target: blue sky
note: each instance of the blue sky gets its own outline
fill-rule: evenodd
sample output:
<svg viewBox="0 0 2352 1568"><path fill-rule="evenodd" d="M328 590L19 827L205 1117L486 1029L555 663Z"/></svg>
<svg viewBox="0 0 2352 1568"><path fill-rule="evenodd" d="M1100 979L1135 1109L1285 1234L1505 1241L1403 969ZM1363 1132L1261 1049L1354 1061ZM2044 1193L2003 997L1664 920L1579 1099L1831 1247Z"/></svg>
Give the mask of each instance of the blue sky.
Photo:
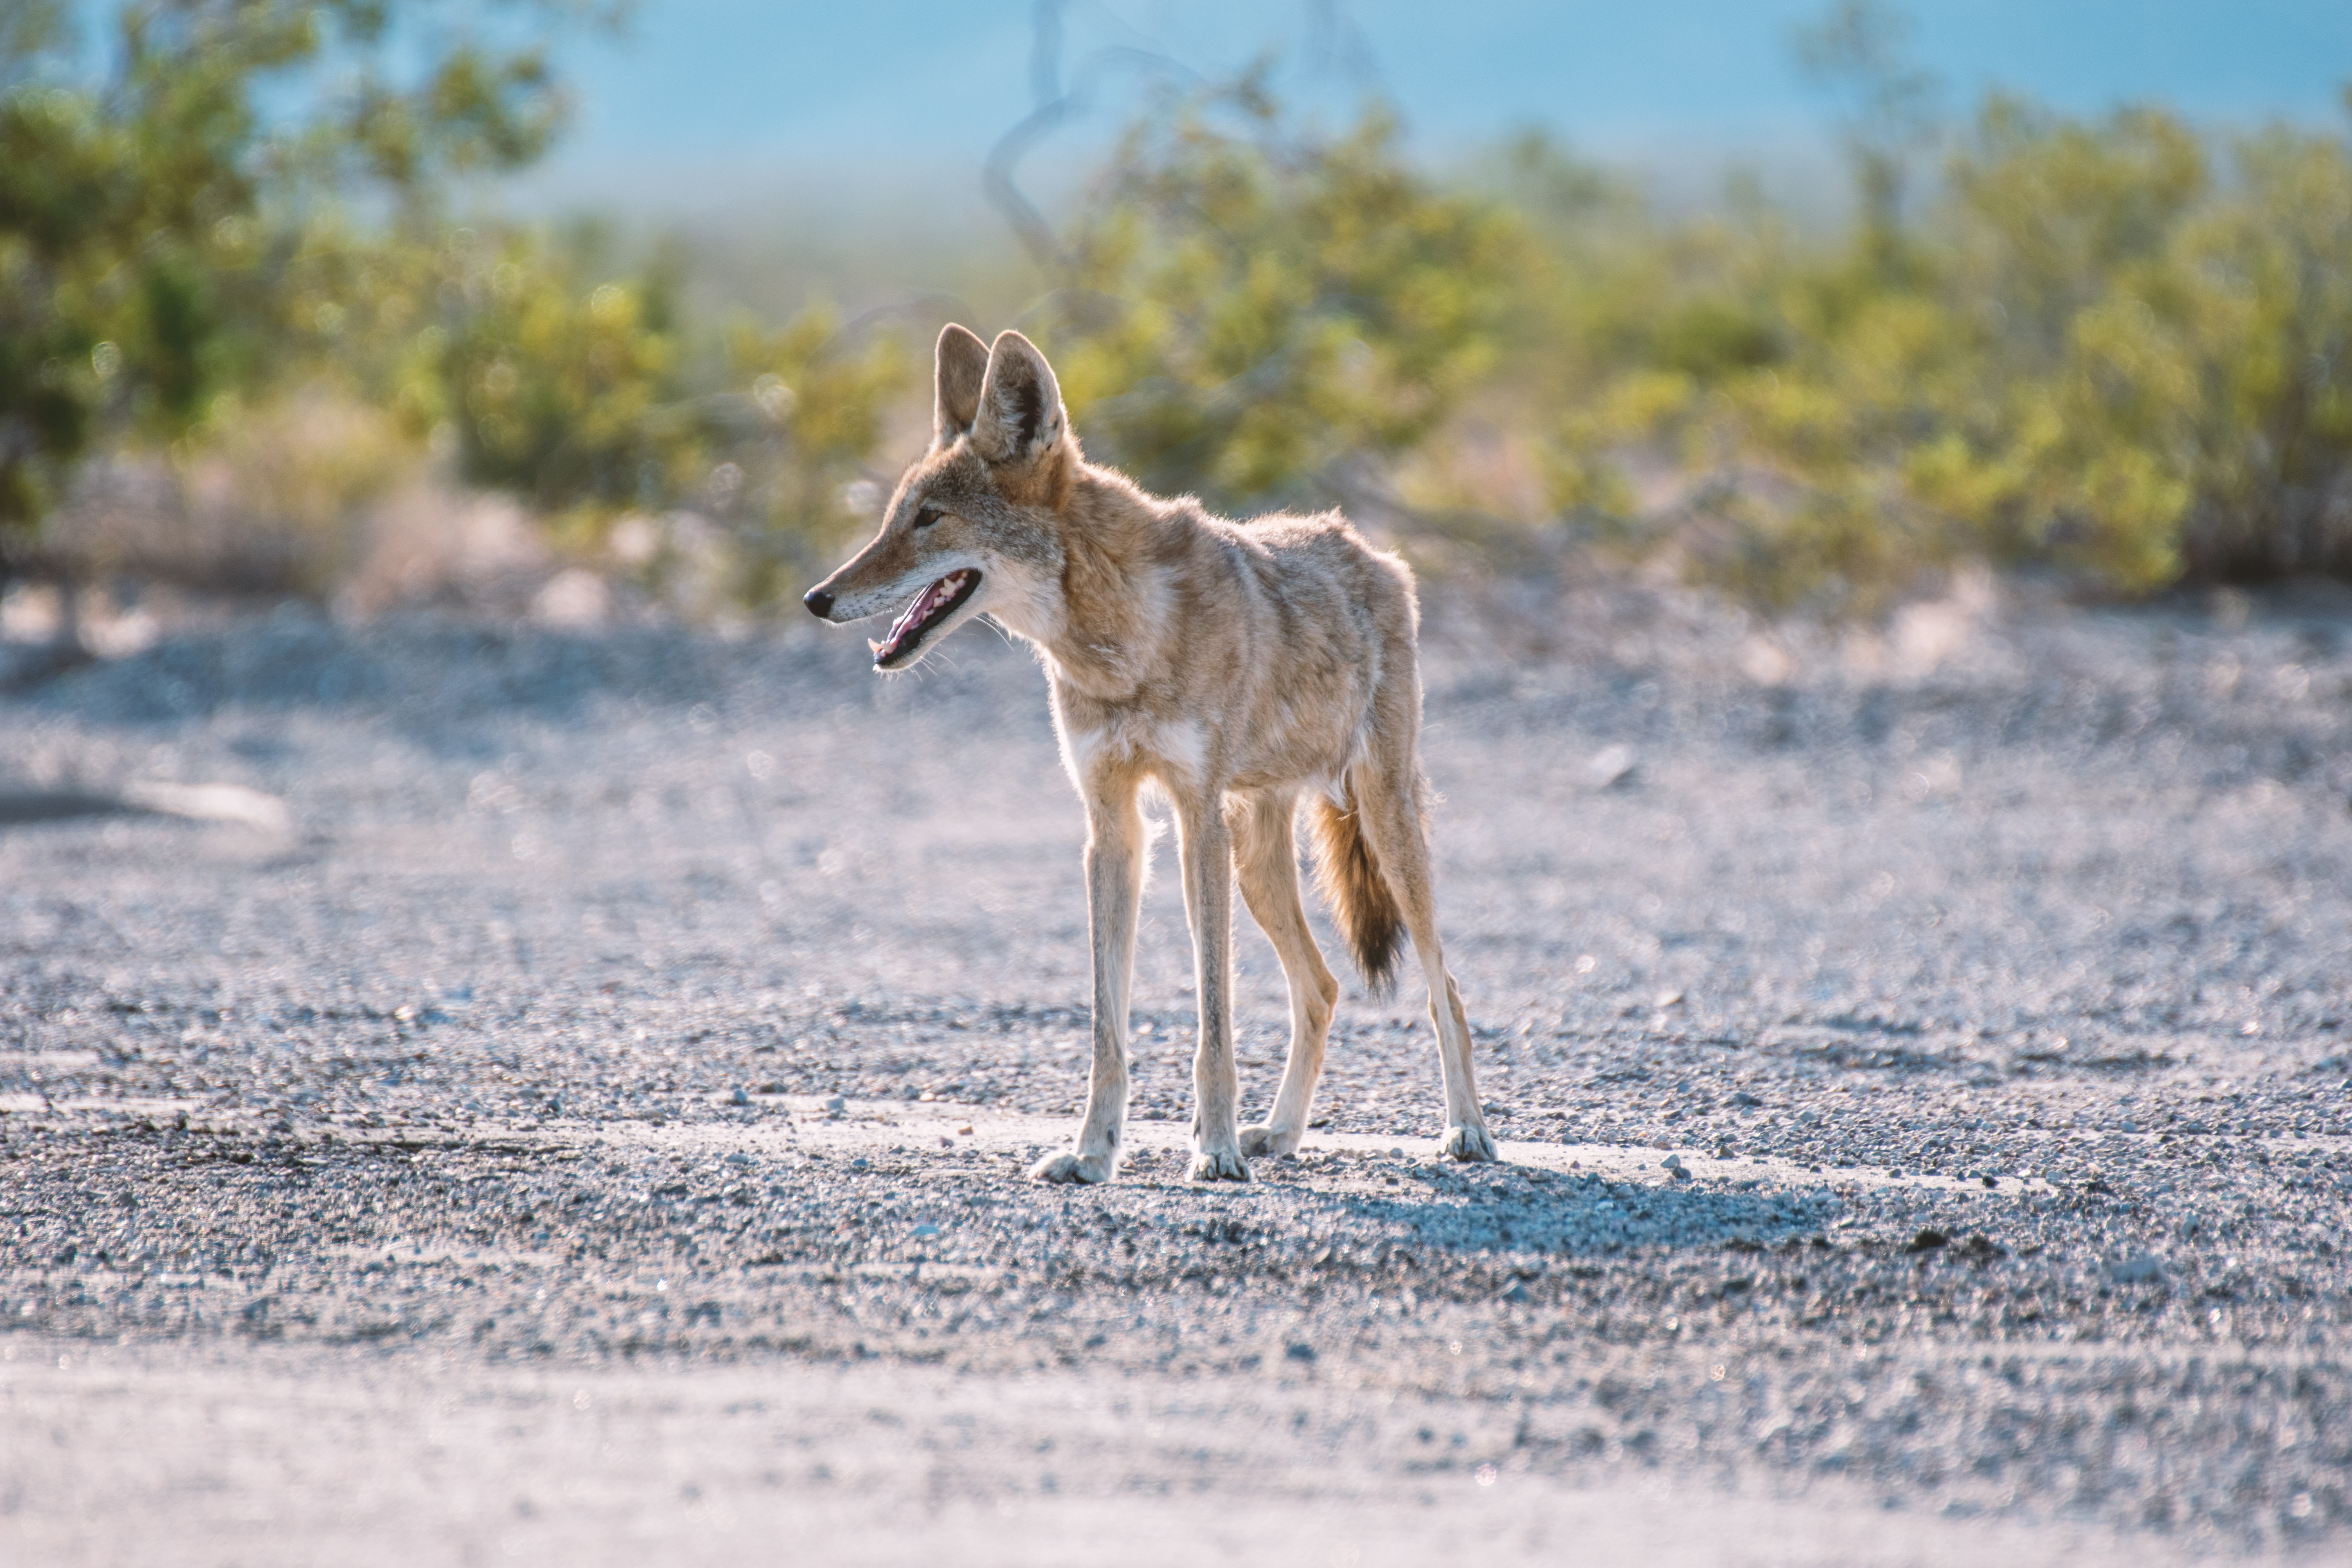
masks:
<svg viewBox="0 0 2352 1568"><path fill-rule="evenodd" d="M1298 94L1337 108L1371 80L1402 108L1416 147L1436 158L1533 122L1596 154L1630 163L1820 160L1828 106L1790 65L1790 31L1821 13L1813 0L1465 0L1449 5L1366 0L1349 5L1075 1L1065 7L1068 59L1080 62L1108 45L1150 50L1206 76L1225 73L1270 47L1285 50ZM644 0L623 37L572 41L562 58L581 100L575 132L544 179L567 191L657 194L752 174L812 190L885 175L896 182L968 187L990 143L1029 105L1031 0ZM2338 117L2340 84L2352 76L2352 4L2293 0L1947 0L1913 5L1916 57L1948 80L1956 107L1999 84L2076 111L2158 98L2215 123ZM1112 75L1100 95L1101 111L1062 135L1064 155L1082 159L1135 100L1133 78Z"/></svg>

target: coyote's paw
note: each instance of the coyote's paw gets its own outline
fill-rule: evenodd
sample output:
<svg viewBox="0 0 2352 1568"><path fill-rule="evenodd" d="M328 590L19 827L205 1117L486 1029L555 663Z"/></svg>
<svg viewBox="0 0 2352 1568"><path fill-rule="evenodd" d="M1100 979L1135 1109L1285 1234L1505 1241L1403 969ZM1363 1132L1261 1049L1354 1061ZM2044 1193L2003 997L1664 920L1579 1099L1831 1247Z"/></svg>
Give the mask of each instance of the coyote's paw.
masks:
<svg viewBox="0 0 2352 1568"><path fill-rule="evenodd" d="M1249 1167L1237 1151L1212 1151L1195 1154L1191 1170L1191 1179L1195 1182L1249 1182L1252 1178Z"/></svg>
<svg viewBox="0 0 2352 1568"><path fill-rule="evenodd" d="M1114 1171L1109 1156L1100 1153L1083 1154L1074 1152L1066 1152L1044 1158L1032 1167L1029 1174L1033 1180L1051 1184L1098 1184L1109 1180Z"/></svg>
<svg viewBox="0 0 2352 1568"><path fill-rule="evenodd" d="M1296 1131L1282 1133L1267 1124L1249 1124L1239 1129L1240 1146L1244 1155L1254 1158L1262 1156L1281 1157L1296 1153L1300 1142L1300 1134Z"/></svg>
<svg viewBox="0 0 2352 1568"><path fill-rule="evenodd" d="M1491 1137L1482 1126L1458 1125L1448 1128L1440 1143L1438 1152L1441 1157L1465 1163L1496 1163L1499 1157Z"/></svg>

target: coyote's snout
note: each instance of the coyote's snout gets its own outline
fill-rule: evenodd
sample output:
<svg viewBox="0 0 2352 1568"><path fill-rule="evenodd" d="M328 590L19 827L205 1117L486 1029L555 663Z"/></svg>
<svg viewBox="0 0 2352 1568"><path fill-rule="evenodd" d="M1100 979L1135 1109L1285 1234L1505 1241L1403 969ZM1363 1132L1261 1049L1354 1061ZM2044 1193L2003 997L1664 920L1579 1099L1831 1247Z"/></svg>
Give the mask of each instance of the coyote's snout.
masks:
<svg viewBox="0 0 2352 1568"><path fill-rule="evenodd" d="M1173 801L1196 960L1195 1179L1248 1180L1247 1154L1293 1152L1307 1127L1339 987L1315 944L1301 901L1293 821L1300 800L1311 803L1319 880L1367 982L1384 985L1409 938L1429 987L1446 1106L1443 1152L1463 1161L1495 1158L1475 1091L1469 1037L1435 927L1417 745L1421 707L1414 584L1403 563L1372 550L1338 514L1231 522L1209 516L1193 499L1161 500L1081 456L1047 362L1024 336L1008 331L992 346L951 324L938 341L935 439L900 480L877 536L803 600L820 618L846 623L895 611L887 635L871 644L877 670L911 667L964 620L984 614L1040 653L1065 764L1087 809L1094 1054L1088 1104L1074 1146L1034 1168L1045 1181L1106 1181L1117 1171L1128 1095L1129 990L1148 841L1137 798L1149 780ZM1292 1044L1274 1107L1265 1122L1239 1127L1230 1003L1232 892L1234 885L1279 954L1291 996Z"/></svg>

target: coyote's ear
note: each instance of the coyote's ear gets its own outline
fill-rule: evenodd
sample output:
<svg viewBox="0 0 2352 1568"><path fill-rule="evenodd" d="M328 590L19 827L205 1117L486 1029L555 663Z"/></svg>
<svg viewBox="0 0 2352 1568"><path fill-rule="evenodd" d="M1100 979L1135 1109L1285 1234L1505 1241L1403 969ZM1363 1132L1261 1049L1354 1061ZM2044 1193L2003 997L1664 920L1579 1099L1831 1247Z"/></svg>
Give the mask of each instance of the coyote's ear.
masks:
<svg viewBox="0 0 2352 1568"><path fill-rule="evenodd" d="M990 359L989 348L977 335L958 323L945 325L938 340L935 379L935 437L939 446L947 447L971 429L980 404L982 391Z"/></svg>
<svg viewBox="0 0 2352 1568"><path fill-rule="evenodd" d="M1002 332L991 350L971 434L974 448L992 465L1028 464L1054 450L1067 425L1056 378L1042 353L1019 331Z"/></svg>

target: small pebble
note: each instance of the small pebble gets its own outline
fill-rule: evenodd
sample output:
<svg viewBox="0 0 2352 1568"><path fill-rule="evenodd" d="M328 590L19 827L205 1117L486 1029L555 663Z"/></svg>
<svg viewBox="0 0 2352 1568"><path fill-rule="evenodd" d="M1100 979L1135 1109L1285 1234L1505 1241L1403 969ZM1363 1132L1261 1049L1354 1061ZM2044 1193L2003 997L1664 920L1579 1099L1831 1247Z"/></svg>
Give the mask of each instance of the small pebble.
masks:
<svg viewBox="0 0 2352 1568"><path fill-rule="evenodd" d="M1607 790L1631 780L1637 769L1637 759L1631 748L1622 744L1612 744L1594 754L1588 763L1588 777L1593 789Z"/></svg>

